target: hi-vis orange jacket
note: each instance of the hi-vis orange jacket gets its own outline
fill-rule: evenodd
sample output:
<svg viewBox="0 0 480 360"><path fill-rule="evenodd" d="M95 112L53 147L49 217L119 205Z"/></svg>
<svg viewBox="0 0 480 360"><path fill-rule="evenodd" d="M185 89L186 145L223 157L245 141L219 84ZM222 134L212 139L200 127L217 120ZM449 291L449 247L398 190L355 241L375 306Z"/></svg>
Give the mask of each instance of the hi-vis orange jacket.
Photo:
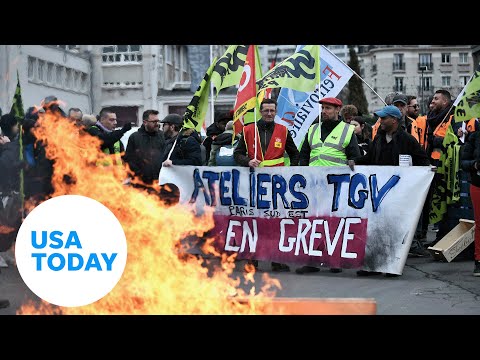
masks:
<svg viewBox="0 0 480 360"><path fill-rule="evenodd" d="M259 136L256 130L256 125L244 127L243 132L246 145L248 152L248 156L251 160L255 158L255 152L254 148L255 140L255 136L257 136L257 154L256 158L262 161L259 167L284 166L284 155L288 129L283 125L275 123L273 132L265 154L263 155Z"/></svg>

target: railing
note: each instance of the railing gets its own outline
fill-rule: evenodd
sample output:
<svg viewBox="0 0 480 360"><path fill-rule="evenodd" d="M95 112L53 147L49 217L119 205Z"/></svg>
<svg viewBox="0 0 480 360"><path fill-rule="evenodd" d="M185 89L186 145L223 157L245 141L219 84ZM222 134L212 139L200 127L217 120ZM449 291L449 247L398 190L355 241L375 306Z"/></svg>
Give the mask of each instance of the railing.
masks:
<svg viewBox="0 0 480 360"><path fill-rule="evenodd" d="M430 72L433 71L433 63L429 62L431 63L417 63L418 65L418 71Z"/></svg>

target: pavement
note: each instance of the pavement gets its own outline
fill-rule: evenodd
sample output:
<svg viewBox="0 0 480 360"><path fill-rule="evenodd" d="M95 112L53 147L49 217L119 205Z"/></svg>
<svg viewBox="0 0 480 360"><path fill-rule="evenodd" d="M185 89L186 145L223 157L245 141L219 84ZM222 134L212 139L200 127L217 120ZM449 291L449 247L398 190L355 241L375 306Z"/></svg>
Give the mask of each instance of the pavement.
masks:
<svg viewBox="0 0 480 360"><path fill-rule="evenodd" d="M259 261L259 270L255 275L257 286L261 281L262 274L268 272L270 276L276 278L280 281L282 289L277 291L277 297L288 298L335 298L348 299L355 298L376 300L376 315L480 315L480 277L473 277L474 262L471 253L465 258L466 250L451 262L434 261L432 257L416 258L408 258L402 275L398 277L388 278L383 275L364 277L357 277L355 269L345 269L340 273L331 273L328 268L321 268L320 272L300 275L295 273L296 265L291 265L291 271L279 273L270 271L270 262ZM39 300L23 282L15 265L0 268L0 299L7 299L11 302L9 307L0 309L0 315L14 315L28 299ZM243 268L245 261L238 261L234 275L239 275ZM435 236L434 231L429 231L427 241L433 240Z"/></svg>

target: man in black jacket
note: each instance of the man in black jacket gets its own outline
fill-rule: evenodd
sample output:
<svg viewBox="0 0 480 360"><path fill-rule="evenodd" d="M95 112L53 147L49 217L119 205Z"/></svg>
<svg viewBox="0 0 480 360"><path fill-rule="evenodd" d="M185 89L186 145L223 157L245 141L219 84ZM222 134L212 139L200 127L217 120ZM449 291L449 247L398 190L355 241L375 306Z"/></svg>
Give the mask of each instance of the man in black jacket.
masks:
<svg viewBox="0 0 480 360"><path fill-rule="evenodd" d="M166 144L163 131L159 130L159 124L158 111L154 110L145 110L142 117L143 121L142 126L134 133L129 137L124 160L129 166L132 171L147 185L153 184L153 182L158 180L162 159Z"/></svg>
<svg viewBox="0 0 480 360"><path fill-rule="evenodd" d="M390 105L374 113L380 118L380 127L376 137L370 144L367 154L353 160L349 160L349 164L352 168L355 164L360 165L382 165L399 166L399 155L410 155L412 166L430 166L430 161L424 149L412 135L406 132L400 124L402 118L402 114L396 106ZM418 240L414 239L410 249L409 254L413 256L424 256L429 255ZM357 271L357 276L367 276L380 274L379 272L375 272L361 270ZM386 276L392 277L397 275L387 273Z"/></svg>
<svg viewBox="0 0 480 360"><path fill-rule="evenodd" d="M202 165L201 146L201 139L199 134L193 129L186 129L180 132L183 124L183 118L177 114L169 114L161 121L163 124L163 129L166 140L166 145L164 153L162 166L183 165L191 165L200 166ZM175 147L170 155L173 145Z"/></svg>

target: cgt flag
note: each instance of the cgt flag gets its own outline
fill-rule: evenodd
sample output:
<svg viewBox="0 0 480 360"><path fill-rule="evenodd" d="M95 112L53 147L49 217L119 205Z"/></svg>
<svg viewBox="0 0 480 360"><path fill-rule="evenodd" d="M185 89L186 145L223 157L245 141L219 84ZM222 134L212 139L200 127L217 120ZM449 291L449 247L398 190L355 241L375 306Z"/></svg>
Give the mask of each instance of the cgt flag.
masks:
<svg viewBox="0 0 480 360"><path fill-rule="evenodd" d="M208 105L208 101L210 84L212 72L214 67L216 63L214 58L213 62L209 67L203 79L197 89L190 103L187 108L183 117L183 128L191 128L195 130L200 133L202 127L205 120L206 113Z"/></svg>
<svg viewBox="0 0 480 360"><path fill-rule="evenodd" d="M250 45L247 54L243 69L243 73L238 88L236 101L234 107L234 114L233 118L234 124L234 136L242 131L244 125L255 121L255 110L256 106L258 111L258 103L256 93L256 75L261 71L258 67L258 62L256 60L258 50L256 45Z"/></svg>
<svg viewBox="0 0 480 360"><path fill-rule="evenodd" d="M307 45L270 70L257 82L258 86L257 92L270 88L277 88L282 87L302 91L314 91L320 79L320 45Z"/></svg>
<svg viewBox="0 0 480 360"><path fill-rule="evenodd" d="M480 117L480 64L479 66L473 75L471 79L467 84L462 92L458 97L454 104L456 106L454 114L455 122L469 121L472 118Z"/></svg>

